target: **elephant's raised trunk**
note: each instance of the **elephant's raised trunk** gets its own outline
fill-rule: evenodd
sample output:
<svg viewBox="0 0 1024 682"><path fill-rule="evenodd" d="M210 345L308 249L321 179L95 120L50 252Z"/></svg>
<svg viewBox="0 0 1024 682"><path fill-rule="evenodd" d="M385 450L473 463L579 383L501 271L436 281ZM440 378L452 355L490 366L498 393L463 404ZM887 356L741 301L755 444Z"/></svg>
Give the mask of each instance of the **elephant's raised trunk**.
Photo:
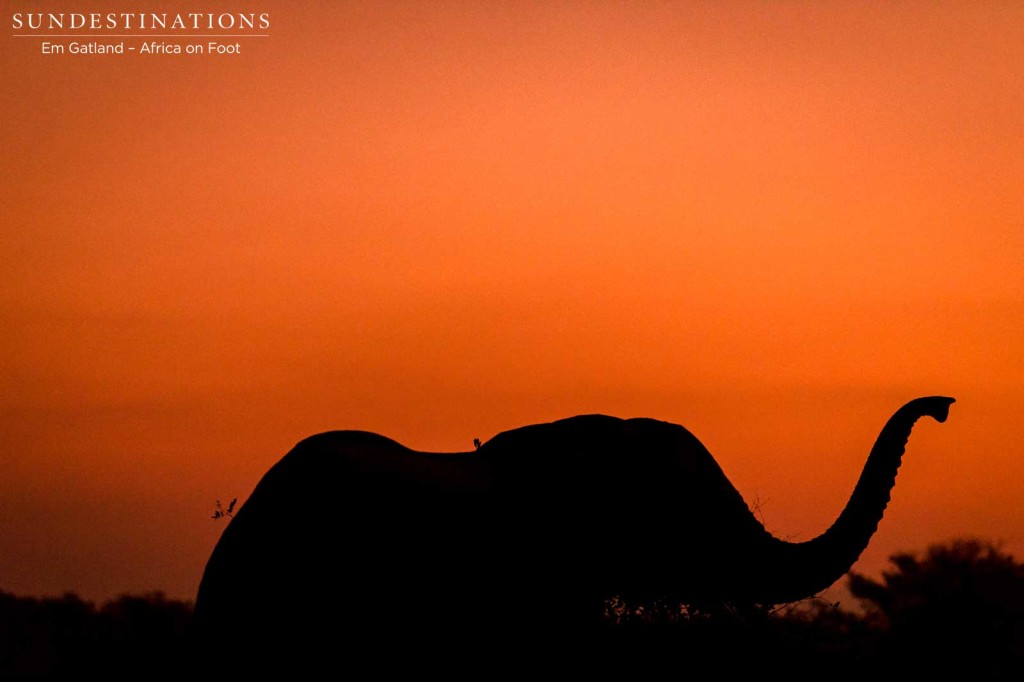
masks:
<svg viewBox="0 0 1024 682"><path fill-rule="evenodd" d="M756 600L765 603L779 603L808 597L830 586L847 572L863 551L876 530L888 503L908 438L916 421L923 416L929 416L941 423L947 419L949 408L955 399L946 397L926 397L913 400L902 407L889 419L877 439L847 505L832 526L821 535L807 542L791 543L775 540L769 543L761 568L764 581L754 579L760 584Z"/></svg>

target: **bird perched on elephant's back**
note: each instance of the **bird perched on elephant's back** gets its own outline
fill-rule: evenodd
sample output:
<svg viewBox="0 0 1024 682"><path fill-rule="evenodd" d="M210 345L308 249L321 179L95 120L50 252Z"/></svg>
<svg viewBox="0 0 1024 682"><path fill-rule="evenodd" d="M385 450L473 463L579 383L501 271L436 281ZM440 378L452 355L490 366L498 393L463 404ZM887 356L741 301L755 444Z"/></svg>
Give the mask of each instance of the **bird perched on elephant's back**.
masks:
<svg viewBox="0 0 1024 682"><path fill-rule="evenodd" d="M805 543L788 543L770 536L699 440L681 426L654 420L587 415L503 432L469 453L417 453L383 436L359 431L333 431L303 440L269 471L227 526L206 567L196 602L195 633L207 654L224 662L247 655L250 662L283 651L321 652L324 643L364 652L383 642L449 642L468 638L500 649L512 632L535 638L604 626L605 600L616 595L644 600L663 598L690 604L771 604L800 599L830 586L856 561L882 518L911 428L922 415L945 421L952 398L933 397L916 399L899 409L883 427L847 506L827 532Z"/></svg>

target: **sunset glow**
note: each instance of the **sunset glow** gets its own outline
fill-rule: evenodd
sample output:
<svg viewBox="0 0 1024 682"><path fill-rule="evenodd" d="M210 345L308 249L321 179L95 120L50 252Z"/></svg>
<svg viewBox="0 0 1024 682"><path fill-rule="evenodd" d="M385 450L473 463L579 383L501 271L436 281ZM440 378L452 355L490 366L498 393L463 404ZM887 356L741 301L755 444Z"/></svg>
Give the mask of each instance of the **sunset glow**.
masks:
<svg viewBox="0 0 1024 682"><path fill-rule="evenodd" d="M892 552L968 534L997 540L1024 556L1024 428L1024 5L1008 2L950 3L301 3L267 0L268 38L242 40L240 55L42 55L39 39L16 37L7 13L0 102L2 391L0 415L0 589L27 594L79 593L95 598L153 589L193 599L207 557L224 526L210 518L216 500L245 499L262 474L301 438L332 429L376 430L418 450L466 450L504 430L582 413L653 417L685 425L704 442L741 493L779 537L807 540L826 528L847 500L878 430L897 407L920 395L955 396L948 424L920 423L910 441L888 513L856 569L875 573ZM164 2L133 2L133 11L175 11ZM238 11L230 2L209 2L207 12ZM45 11L83 11L76 3L57 2Z"/></svg>

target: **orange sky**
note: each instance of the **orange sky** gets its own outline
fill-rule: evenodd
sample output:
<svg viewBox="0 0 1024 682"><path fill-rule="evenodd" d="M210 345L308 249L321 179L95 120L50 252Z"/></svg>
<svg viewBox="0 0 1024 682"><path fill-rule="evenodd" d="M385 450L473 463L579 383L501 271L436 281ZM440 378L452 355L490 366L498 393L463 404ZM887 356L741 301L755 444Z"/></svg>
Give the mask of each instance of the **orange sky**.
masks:
<svg viewBox="0 0 1024 682"><path fill-rule="evenodd" d="M1024 393L1024 6L1015 2L917 3L325 3L268 1L261 3L206 2L204 11L270 11L269 39L243 39L240 56L45 56L37 38L14 38L9 15L38 4L3 2L0 143L0 348L0 589L26 594L77 592L92 598L156 589L191 599L222 525L209 519L216 499L244 498L269 466L306 435L339 427L379 431L417 449L461 450L502 430L587 412L653 417L684 424L703 440L749 503L757 502L769 528L784 538L807 539L825 528L845 503L879 427L897 406L918 395L945 394L958 398L948 424L922 423L913 435L887 517L857 568L877 572L889 553L972 532L1024 557L1021 445ZM193 11L195 2L50 2L44 11Z"/></svg>

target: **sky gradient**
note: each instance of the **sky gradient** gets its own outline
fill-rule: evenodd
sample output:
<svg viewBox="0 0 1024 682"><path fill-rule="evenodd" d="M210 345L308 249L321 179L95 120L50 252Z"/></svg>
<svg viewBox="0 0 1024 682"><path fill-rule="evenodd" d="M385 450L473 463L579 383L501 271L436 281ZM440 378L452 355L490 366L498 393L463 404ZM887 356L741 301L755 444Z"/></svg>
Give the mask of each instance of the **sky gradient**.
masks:
<svg viewBox="0 0 1024 682"><path fill-rule="evenodd" d="M780 3L324 3L267 1L269 38L244 40L240 56L44 56L36 39L14 38L5 1L0 104L0 377L0 589L28 595L77 591L91 599L155 589L191 599L223 524L210 519L216 499L245 498L265 471L302 437L330 429L378 431L418 450L465 450L503 430L583 413L652 417L683 424L702 440L769 529L787 539L809 539L826 528L846 502L877 432L894 409L918 395L957 397L947 424L920 423L911 439L888 512L857 569L876 573L888 554L967 534L1004 541L1006 550L1024 556L1024 426L1024 6L1015 2ZM50 11L105 11L121 4L56 2ZM178 11L171 3L133 2L132 11ZM254 10L212 1L208 11Z"/></svg>

